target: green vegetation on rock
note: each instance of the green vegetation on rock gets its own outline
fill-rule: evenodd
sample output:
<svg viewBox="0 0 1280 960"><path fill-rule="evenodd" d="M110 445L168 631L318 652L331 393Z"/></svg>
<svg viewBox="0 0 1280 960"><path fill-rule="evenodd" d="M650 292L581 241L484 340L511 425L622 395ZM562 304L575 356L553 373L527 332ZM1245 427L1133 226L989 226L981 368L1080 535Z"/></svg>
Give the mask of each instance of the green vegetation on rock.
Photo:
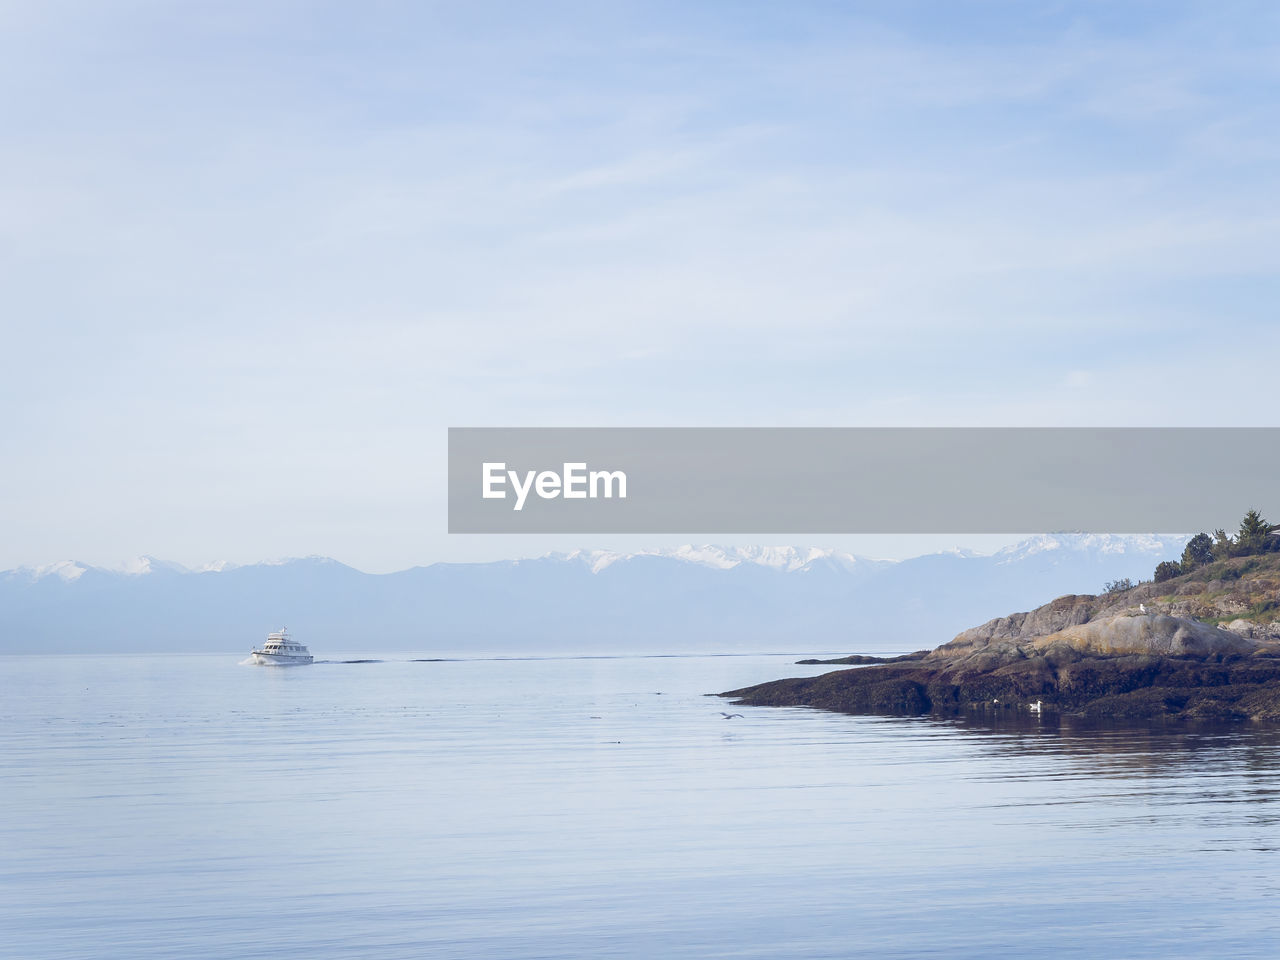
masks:
<svg viewBox="0 0 1280 960"><path fill-rule="evenodd" d="M1204 532L1196 534L1186 545L1180 563L1181 573L1188 573L1215 561L1280 552L1280 525L1272 525L1255 509L1249 509L1242 519L1237 533L1233 538L1222 529L1216 530L1212 538ZM1156 582L1162 582L1161 573L1162 569L1172 564L1161 563L1156 569Z"/></svg>

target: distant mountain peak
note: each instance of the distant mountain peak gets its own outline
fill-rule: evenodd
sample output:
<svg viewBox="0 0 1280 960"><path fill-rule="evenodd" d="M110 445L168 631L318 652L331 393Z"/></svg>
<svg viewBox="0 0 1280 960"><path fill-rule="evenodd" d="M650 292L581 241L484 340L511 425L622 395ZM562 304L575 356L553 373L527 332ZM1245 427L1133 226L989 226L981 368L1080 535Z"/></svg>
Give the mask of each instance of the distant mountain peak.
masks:
<svg viewBox="0 0 1280 960"><path fill-rule="evenodd" d="M1024 560L1034 555L1058 551L1064 553L1087 553L1102 556L1129 555L1162 556L1172 548L1181 548L1190 535L1128 534L1105 534L1070 532L1060 532L1034 536L1001 549L993 555L998 563L1005 564Z"/></svg>
<svg viewBox="0 0 1280 960"><path fill-rule="evenodd" d="M940 550L930 556L937 556L954 557L964 559L975 559L984 557L985 555L970 548L957 546Z"/></svg>
<svg viewBox="0 0 1280 960"><path fill-rule="evenodd" d="M200 567L194 568L193 572L200 573L219 573L238 568L241 565L225 560L219 560L201 565Z"/></svg>
<svg viewBox="0 0 1280 960"><path fill-rule="evenodd" d="M22 572L28 574L32 580L38 580L50 576L55 576L67 582L78 580L83 574L92 568L76 561L65 560L34 567L19 567L17 572Z"/></svg>
<svg viewBox="0 0 1280 960"><path fill-rule="evenodd" d="M186 567L173 561L164 561L149 555L143 555L123 562L116 567L114 571L133 576L142 576L159 572L186 574L192 572Z"/></svg>
<svg viewBox="0 0 1280 960"><path fill-rule="evenodd" d="M303 564L313 566L329 565L346 566L340 562L330 557L318 554L312 554L302 557L284 557L260 561L254 564L240 565L227 564L223 561L225 570L247 566L286 566Z"/></svg>

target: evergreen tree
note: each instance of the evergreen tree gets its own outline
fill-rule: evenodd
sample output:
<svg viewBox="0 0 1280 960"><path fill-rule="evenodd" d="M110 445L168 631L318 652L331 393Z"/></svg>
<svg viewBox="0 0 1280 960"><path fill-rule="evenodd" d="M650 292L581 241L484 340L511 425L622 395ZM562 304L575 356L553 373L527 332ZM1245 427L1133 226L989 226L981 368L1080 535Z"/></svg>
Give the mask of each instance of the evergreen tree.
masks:
<svg viewBox="0 0 1280 960"><path fill-rule="evenodd" d="M1268 543L1271 526L1256 509L1250 509L1242 519L1238 533L1235 539L1235 555L1242 556L1254 555L1264 552L1268 549Z"/></svg>
<svg viewBox="0 0 1280 960"><path fill-rule="evenodd" d="M1181 566L1182 572L1190 572L1213 561L1214 557L1214 543L1208 534L1201 532L1190 539L1184 549L1181 560Z"/></svg>
<svg viewBox="0 0 1280 960"><path fill-rule="evenodd" d="M1160 583L1181 575L1182 571L1180 564L1170 561L1164 561L1157 565L1154 572L1154 582Z"/></svg>
<svg viewBox="0 0 1280 960"><path fill-rule="evenodd" d="M1223 529L1220 528L1214 531L1214 539L1212 549L1212 555L1215 560L1223 560L1228 559L1233 556L1234 544L1233 540L1229 537Z"/></svg>

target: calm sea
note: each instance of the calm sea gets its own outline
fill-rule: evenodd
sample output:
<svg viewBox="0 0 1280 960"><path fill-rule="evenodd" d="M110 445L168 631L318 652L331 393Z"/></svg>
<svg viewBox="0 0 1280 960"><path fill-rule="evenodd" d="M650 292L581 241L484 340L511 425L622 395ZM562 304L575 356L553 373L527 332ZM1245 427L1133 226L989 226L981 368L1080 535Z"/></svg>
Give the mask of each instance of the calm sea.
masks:
<svg viewBox="0 0 1280 960"><path fill-rule="evenodd" d="M648 958L989 957L1009 951L1035 957L1274 957L1280 941L1280 731L1258 728L1082 729L1040 719L1009 726L833 715L799 709L732 708L705 693L829 668L792 666L793 656L587 659L331 662L300 668L250 668L231 656L0 658L0 956L7 958Z"/></svg>

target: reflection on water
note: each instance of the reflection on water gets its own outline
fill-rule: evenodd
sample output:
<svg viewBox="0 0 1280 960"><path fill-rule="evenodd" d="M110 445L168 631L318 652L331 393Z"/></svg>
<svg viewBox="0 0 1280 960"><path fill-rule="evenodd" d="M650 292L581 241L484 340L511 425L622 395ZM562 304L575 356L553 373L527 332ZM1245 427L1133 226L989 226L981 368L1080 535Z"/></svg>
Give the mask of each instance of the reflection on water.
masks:
<svg viewBox="0 0 1280 960"><path fill-rule="evenodd" d="M557 660L395 659L349 664L337 657L304 670L246 670L230 658L9 658L0 715L0 955L54 957L922 957L979 957L1014 949L1044 957L1265 956L1280 946L1276 869L1280 730L1255 726L1108 727L1046 716L960 719L853 717L803 709L731 708L704 693L799 673L789 657Z"/></svg>

